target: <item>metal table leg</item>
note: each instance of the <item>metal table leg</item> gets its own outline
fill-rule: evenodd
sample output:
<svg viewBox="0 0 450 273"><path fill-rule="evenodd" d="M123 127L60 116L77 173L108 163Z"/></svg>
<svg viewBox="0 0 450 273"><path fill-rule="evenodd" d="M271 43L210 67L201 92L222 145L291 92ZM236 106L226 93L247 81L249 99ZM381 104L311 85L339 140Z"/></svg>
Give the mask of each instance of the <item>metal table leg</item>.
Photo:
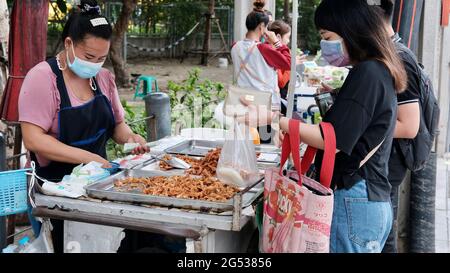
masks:
<svg viewBox="0 0 450 273"><path fill-rule="evenodd" d="M6 241L7 236L6 229L6 217L0 217L0 251L6 247L7 246Z"/></svg>

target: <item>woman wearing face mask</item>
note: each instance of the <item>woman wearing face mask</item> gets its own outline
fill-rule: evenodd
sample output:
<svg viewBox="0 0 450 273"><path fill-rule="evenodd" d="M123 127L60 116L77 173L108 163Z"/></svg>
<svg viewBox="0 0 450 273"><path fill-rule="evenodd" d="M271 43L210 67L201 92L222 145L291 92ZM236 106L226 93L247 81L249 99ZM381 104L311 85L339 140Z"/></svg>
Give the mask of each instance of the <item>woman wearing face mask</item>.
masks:
<svg viewBox="0 0 450 273"><path fill-rule="evenodd" d="M268 25L268 30L274 32L279 40L280 40L282 44L288 46L290 42L291 34L291 28L288 24L281 20L276 20ZM278 85L280 92L281 99L286 100L290 78L290 70L291 69L287 70L277 69L278 79ZM306 60L306 55L301 56L297 56L297 66ZM284 103L281 103L281 113L286 116L286 111L287 109Z"/></svg>
<svg viewBox="0 0 450 273"><path fill-rule="evenodd" d="M81 1L80 9L71 15L64 28L62 37L65 49L55 57L39 64L30 70L24 82L19 99L19 119L21 123L25 146L31 153L31 157L38 165L38 175L54 181L60 181L64 175L69 174L77 164L95 161L107 166L105 143L112 137L117 143L135 142L145 144L145 140L140 136L134 134L124 122L124 114L112 74L102 67L109 51L112 29L106 18L100 15L99 7L95 1ZM140 147L134 152L143 152L147 149Z"/></svg>
<svg viewBox="0 0 450 273"><path fill-rule="evenodd" d="M392 226L392 212L390 202L390 185L388 179L388 164L396 120L397 106L396 94L406 88L406 74L393 43L385 29L382 19L364 0L322 0L315 13L315 22L322 37L321 46L323 55L331 64L339 66L353 66L333 105L325 115L324 121L332 124L336 132L337 150L332 186L335 191L334 210L331 231L330 251L335 252L381 252ZM290 134L300 134L302 142L322 150L324 143L320 129L318 125L300 124L300 132L289 132L289 118L280 118L280 128ZM272 114L260 108L259 114L255 107L251 107L251 113L245 120L250 124L258 122L259 116L259 124L270 122ZM323 152L318 152L315 162L317 169L321 168Z"/></svg>
<svg viewBox="0 0 450 273"><path fill-rule="evenodd" d="M61 181L64 175L70 174L76 165L94 161L102 163L104 167L110 167L106 157L106 142L111 138L116 142L121 144L129 142L145 144L145 139L133 133L124 121L124 110L121 105L113 75L102 66L109 52L112 29L106 18L100 15L100 8L95 1L81 1L78 10L71 14L64 28L62 37L65 49L54 57L45 62L40 63L30 70L25 79L19 96L19 120L21 124L24 143L30 154L31 160L35 161L38 175L46 179L57 182ZM56 251L62 252L61 229L55 244ZM149 150L142 146L133 151L137 154Z"/></svg>
<svg viewBox="0 0 450 273"><path fill-rule="evenodd" d="M234 66L235 80L238 86L247 88L251 88L272 93L272 103L274 110L279 111L281 105L278 83L277 69L281 69L286 70L290 69L290 52L288 47L282 44L274 32L267 31L267 26L269 22L269 18L263 10L255 7L255 10L250 13L246 19L246 26L248 30L245 39L236 43L231 50L231 54ZM264 143L270 142L270 132L265 127L260 129L261 142ZM263 36L266 37L266 43L259 42Z"/></svg>

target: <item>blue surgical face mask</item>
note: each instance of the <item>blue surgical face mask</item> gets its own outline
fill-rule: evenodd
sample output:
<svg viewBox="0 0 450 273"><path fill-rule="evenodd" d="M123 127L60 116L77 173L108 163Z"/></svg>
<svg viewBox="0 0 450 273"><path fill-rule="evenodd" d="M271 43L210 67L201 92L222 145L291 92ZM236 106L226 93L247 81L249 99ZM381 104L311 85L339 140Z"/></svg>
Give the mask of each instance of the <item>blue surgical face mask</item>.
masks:
<svg viewBox="0 0 450 273"><path fill-rule="evenodd" d="M67 62L69 67L75 74L81 78L85 79L89 79L94 77L98 74L102 67L104 63L104 61L100 63L95 63L86 61L79 58L75 55L74 47L72 42L71 48L73 53L74 58L74 62L70 63L69 55L67 49L66 52Z"/></svg>
<svg viewBox="0 0 450 273"><path fill-rule="evenodd" d="M350 64L350 60L348 55L345 53L344 48L343 41L341 40L332 41L322 40L320 44L321 45L322 53L323 58L331 65L335 66L340 67L346 66Z"/></svg>

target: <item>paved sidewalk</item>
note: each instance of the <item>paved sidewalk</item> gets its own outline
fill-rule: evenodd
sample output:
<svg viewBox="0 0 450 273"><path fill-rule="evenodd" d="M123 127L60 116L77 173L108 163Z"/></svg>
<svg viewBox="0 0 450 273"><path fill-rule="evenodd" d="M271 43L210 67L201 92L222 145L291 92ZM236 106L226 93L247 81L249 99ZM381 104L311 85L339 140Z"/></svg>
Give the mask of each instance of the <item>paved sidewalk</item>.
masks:
<svg viewBox="0 0 450 273"><path fill-rule="evenodd" d="M436 202L435 236L436 242L436 253L450 253L450 184L449 186L450 179L450 155L446 155L446 159L438 159L437 169Z"/></svg>

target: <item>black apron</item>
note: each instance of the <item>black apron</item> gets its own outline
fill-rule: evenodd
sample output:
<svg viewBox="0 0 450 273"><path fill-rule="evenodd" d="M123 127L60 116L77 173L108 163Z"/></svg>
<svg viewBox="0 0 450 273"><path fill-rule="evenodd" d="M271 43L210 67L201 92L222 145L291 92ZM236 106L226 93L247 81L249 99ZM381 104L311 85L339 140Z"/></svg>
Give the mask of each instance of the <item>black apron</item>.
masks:
<svg viewBox="0 0 450 273"><path fill-rule="evenodd" d="M56 58L52 58L47 61L56 76L57 82L57 86L60 96L60 110L58 114L58 140L67 145L85 150L106 158L106 142L113 136L115 125L115 119L113 113L111 104L107 97L102 93L98 84L95 78L92 79L96 86L95 95L92 100L80 106L72 107L69 96L67 91L62 72L58 67ZM39 166L35 153L31 153L31 159L35 161L37 174L41 177L54 182L60 182L65 175L69 175L77 164L72 164L52 161L48 166L43 167Z"/></svg>

